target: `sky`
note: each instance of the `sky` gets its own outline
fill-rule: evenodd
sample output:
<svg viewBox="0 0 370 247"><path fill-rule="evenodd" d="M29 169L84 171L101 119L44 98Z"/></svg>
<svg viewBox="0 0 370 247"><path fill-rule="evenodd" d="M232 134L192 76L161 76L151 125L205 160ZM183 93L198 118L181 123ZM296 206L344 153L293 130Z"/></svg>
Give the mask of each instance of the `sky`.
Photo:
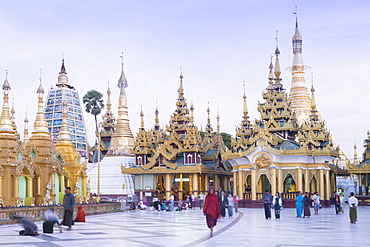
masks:
<svg viewBox="0 0 370 247"><path fill-rule="evenodd" d="M175 109L179 74L181 66L184 77L185 96L189 105L193 101L195 112L195 125L204 127L207 120L206 110L209 101L212 123L215 130L217 110L221 118L221 131L234 134L235 128L242 120L242 102L244 80L250 119L258 119L257 103L262 100L261 94L268 84L268 66L276 45L275 37L277 29L281 67L290 67L293 59L291 41L295 26L294 6L298 5L298 22L303 41L303 61L312 69L306 73L307 87L311 87L311 72L316 92L316 104L333 137L334 142L339 145L349 158L353 159L353 144L357 144L359 157L363 151L363 144L370 121L370 15L370 1L339 1L247 0L127 1L67 1L3 1L0 10L0 80L4 81L8 69L8 80L12 88L18 130L23 137L23 123L26 107L31 129L35 118L37 107L37 90L42 67L42 82L46 91L57 82L63 56L70 83L76 88L81 98L88 91L94 89L106 94L108 81L112 91L113 110L116 114L119 91L117 85L121 68L120 54L124 53L124 71L129 84L127 94L131 129L135 135L140 125L140 113L141 105L145 116L145 124L147 128L154 126L154 113L157 99L161 126L166 125ZM94 143L94 118L85 112L89 143ZM291 81L290 72L284 69L282 75L284 88L289 92Z"/></svg>

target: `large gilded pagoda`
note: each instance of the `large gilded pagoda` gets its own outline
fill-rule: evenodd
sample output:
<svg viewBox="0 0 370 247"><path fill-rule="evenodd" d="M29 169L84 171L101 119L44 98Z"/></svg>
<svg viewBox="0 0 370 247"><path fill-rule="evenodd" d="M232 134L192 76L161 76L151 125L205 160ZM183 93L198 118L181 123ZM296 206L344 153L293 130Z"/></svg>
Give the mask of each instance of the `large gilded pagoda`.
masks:
<svg viewBox="0 0 370 247"><path fill-rule="evenodd" d="M48 131L48 125L44 115L43 104L44 91L41 82L37 90L38 98L38 110L31 135L28 139L28 117L25 118L24 140L22 142L17 132L14 120L14 115L10 118L9 109L9 95L11 87L6 77L2 87L3 91L3 104L0 125L0 201L3 206L16 206L23 205L27 206L38 205L53 205L62 203L65 186L70 186L75 195L78 202L87 202L86 178L85 165L79 162L80 155L74 148L73 144L69 141L69 148L64 144L65 140L63 138L59 138L54 146L50 133ZM62 130L68 134L67 119L66 113L64 110L63 119L63 125Z"/></svg>
<svg viewBox="0 0 370 247"><path fill-rule="evenodd" d="M158 107L155 112L155 125L153 129L145 130L144 121L144 115L141 111L141 126L137 135L134 147L130 152L135 155L136 162L135 166L128 168L122 166L122 174L135 174L135 191L142 196L145 191L150 190L155 191L159 197L169 199L171 193L177 195L179 199L183 199L186 194L191 193L197 195L200 191L204 191L208 190L209 186L213 186L217 189L230 190L231 167L223 163L221 156L225 149L218 127L216 134L213 130L210 119L210 111L208 107L208 117L206 129L203 139L194 123L193 106L188 108L184 95L183 78L181 73L179 80L178 97L176 103L176 109L171 117L170 122L164 130L159 127L158 113Z"/></svg>
<svg viewBox="0 0 370 247"><path fill-rule="evenodd" d="M338 156L338 148L334 148L330 134L326 129L324 121L318 117L314 94L315 90L311 89L312 95L308 119L299 124L296 115L282 83L279 58L280 52L277 46L275 53L275 67L271 62L269 68L268 84L266 91L262 93L263 102L258 104L258 110L260 118L251 123L249 119L245 94L244 92L243 120L240 126L236 129L235 139L232 139L231 148L225 156L233 167L234 191L242 198L246 199L250 206L256 206L260 201L263 192L268 189L273 194L277 192L283 192L286 199L293 199L296 191L319 192L322 199L328 200L335 189L335 175L330 168L332 160Z"/></svg>

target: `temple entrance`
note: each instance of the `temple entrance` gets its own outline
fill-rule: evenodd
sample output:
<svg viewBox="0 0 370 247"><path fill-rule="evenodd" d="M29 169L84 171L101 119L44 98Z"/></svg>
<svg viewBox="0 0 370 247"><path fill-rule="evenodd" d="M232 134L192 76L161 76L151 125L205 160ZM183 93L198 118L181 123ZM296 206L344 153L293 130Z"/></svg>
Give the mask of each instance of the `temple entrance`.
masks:
<svg viewBox="0 0 370 247"><path fill-rule="evenodd" d="M296 185L294 180L291 174L287 174L284 180L284 192L296 192Z"/></svg>
<svg viewBox="0 0 370 247"><path fill-rule="evenodd" d="M259 179L257 185L258 191L256 192L262 193L266 191L266 190L271 191L271 185L269 181L269 180L265 174L262 174Z"/></svg>
<svg viewBox="0 0 370 247"><path fill-rule="evenodd" d="M22 176L20 176L18 180L18 197L22 198L22 200L24 200L26 196L26 182L24 177Z"/></svg>
<svg viewBox="0 0 370 247"><path fill-rule="evenodd" d="M251 191L251 175L248 175L245 181L245 193L250 193Z"/></svg>
<svg viewBox="0 0 370 247"><path fill-rule="evenodd" d="M310 184L310 191L313 192L313 193L318 191L317 186L317 181L315 177L312 177ZM322 196L321 194L320 196Z"/></svg>

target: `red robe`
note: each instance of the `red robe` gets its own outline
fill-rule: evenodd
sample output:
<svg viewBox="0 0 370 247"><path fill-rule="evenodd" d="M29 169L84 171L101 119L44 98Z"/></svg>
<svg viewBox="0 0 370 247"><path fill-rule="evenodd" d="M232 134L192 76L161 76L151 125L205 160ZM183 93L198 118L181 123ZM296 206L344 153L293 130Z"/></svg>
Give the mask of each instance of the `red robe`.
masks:
<svg viewBox="0 0 370 247"><path fill-rule="evenodd" d="M215 194L208 194L205 199L204 205L203 208L203 213L206 214L210 215L214 220L217 220L219 217L220 213L220 209L219 205L218 198Z"/></svg>
<svg viewBox="0 0 370 247"><path fill-rule="evenodd" d="M85 213L82 208L82 206L78 206L78 210L76 218L73 220L76 222L85 222Z"/></svg>

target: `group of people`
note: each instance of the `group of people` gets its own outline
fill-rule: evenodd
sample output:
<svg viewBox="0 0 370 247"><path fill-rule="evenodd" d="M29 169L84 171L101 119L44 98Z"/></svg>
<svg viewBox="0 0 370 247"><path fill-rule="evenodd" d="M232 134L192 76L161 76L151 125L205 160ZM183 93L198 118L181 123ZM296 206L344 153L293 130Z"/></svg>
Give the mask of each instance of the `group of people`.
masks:
<svg viewBox="0 0 370 247"><path fill-rule="evenodd" d="M311 200L308 193L306 192L303 193L299 191L295 199L296 213L296 218L310 218L311 214L311 209L310 211L311 204L314 209L314 214L317 215L319 214L319 209L321 209L320 197L318 192L314 192L311 202ZM264 208L265 216L266 220L271 220L271 209L273 208L275 212L275 219L280 221L280 216L283 205L283 198L278 191L273 197L267 189L266 192L262 195L262 199L264 203ZM357 218L357 213L358 199L355 197L353 192L351 192L348 202L350 209L349 215L350 217L350 223L356 224ZM340 212L344 213L343 207L344 203L344 196L336 192L335 191L333 199L335 207L336 214L340 214Z"/></svg>
<svg viewBox="0 0 370 247"><path fill-rule="evenodd" d="M62 225L68 226L67 231L71 230L72 226L75 222L85 222L85 213L82 208L82 206L78 206L78 211L76 216L73 221L73 214L74 208L76 204L74 195L71 192L71 188L66 186L65 190L65 194L63 200L64 214L62 222L59 222L58 216L53 209L49 209L45 211L44 216L43 229L43 233L53 233L53 229L56 224L59 228L60 233L63 233L61 226ZM32 221L24 217L16 217L17 221L22 225L24 229L19 232L19 235L26 235L33 236L38 235L38 228L36 224Z"/></svg>
<svg viewBox="0 0 370 247"><path fill-rule="evenodd" d="M221 217L223 219L226 215L226 207L228 211L229 218L233 218L233 208L237 213L238 209L238 203L239 199L237 196L233 197L231 193L226 197L224 190L219 194L214 188L210 188L204 200L203 213L206 217L207 226L210 228L210 235L213 236L213 230L217 223L217 219Z"/></svg>

